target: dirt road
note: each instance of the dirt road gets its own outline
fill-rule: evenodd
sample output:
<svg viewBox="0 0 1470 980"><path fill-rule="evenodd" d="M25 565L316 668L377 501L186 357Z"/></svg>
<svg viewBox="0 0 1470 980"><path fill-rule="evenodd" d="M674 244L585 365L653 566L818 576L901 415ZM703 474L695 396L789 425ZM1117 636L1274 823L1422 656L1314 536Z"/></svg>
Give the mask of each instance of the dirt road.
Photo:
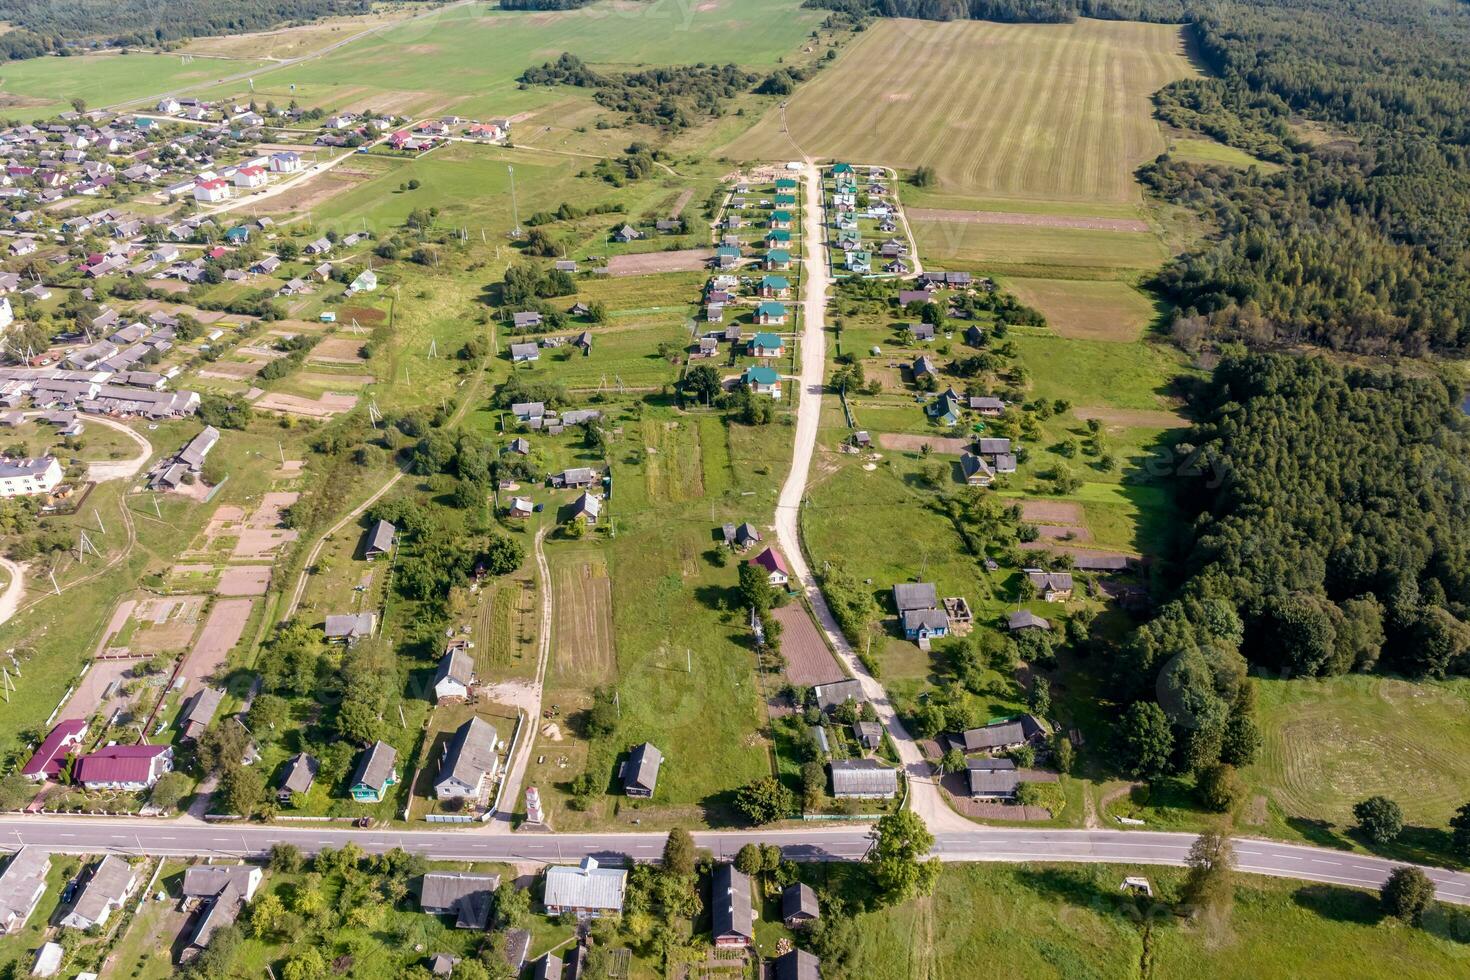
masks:
<svg viewBox="0 0 1470 980"><path fill-rule="evenodd" d="M542 602L536 675L528 690L523 691L523 705L528 715L522 739L515 756L508 763L500 796L504 806L488 827L494 832L511 832L511 816L521 805L521 786L541 721L541 699L544 688L544 679L549 657L554 608L552 582L549 566L544 553L543 541L548 529L544 526L535 534L533 550L536 563Z"/></svg>

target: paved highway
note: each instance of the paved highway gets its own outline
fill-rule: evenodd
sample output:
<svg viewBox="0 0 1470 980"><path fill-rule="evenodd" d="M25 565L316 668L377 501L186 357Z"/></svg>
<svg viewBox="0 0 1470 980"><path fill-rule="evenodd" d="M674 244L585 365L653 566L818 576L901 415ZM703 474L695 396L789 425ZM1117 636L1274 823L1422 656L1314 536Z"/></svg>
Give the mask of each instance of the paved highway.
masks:
<svg viewBox="0 0 1470 980"><path fill-rule="evenodd" d="M371 854L398 847L441 860L503 861L538 864L578 861L584 855L652 862L660 856L666 836L662 833L600 834L492 834L482 830L426 831L361 830L330 826L235 824L205 825L123 818L34 817L0 819L0 847L10 850L26 844L68 853L143 853L159 856L234 858L263 856L274 843L292 843L306 853L354 842ZM1103 830L1040 830L974 827L971 831L938 833L933 853L945 861L1062 862L1183 865L1194 837L1190 834ZM1239 871L1376 890L1397 863L1361 854L1247 838L1235 842ZM727 859L747 842L777 844L790 859L802 861L848 861L861 859L869 848L868 828L812 826L794 830L695 833L697 845ZM1470 906L1470 874L1426 867L1441 900Z"/></svg>

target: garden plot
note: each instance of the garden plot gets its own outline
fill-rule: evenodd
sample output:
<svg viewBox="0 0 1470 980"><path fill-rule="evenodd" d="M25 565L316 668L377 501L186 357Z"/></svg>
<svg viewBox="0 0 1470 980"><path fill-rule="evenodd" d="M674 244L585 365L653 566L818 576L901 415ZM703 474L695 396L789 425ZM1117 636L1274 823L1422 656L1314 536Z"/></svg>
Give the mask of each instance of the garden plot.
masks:
<svg viewBox="0 0 1470 980"><path fill-rule="evenodd" d="M333 392L324 392L315 399L271 391L254 402L254 407L262 410L314 418L328 419L345 412L351 411L356 405L358 400L356 396Z"/></svg>
<svg viewBox="0 0 1470 980"><path fill-rule="evenodd" d="M958 455L964 453L973 441L964 438L894 433L879 433L878 438L879 445L887 449L906 452L922 452L926 446L932 452Z"/></svg>
<svg viewBox="0 0 1470 980"><path fill-rule="evenodd" d="M181 676L186 678L185 695L191 694L203 687L206 680L221 673L230 650L239 642L253 607L253 600L249 598L232 598L218 601L212 609L199 636L181 669Z"/></svg>
<svg viewBox="0 0 1470 980"><path fill-rule="evenodd" d="M586 553L554 561L552 571L555 617L553 657L560 682L588 686L610 681L617 675L611 604L611 584L605 560L599 553Z"/></svg>
<svg viewBox="0 0 1470 980"><path fill-rule="evenodd" d="M323 340L315 346L307 357L308 362L356 365L361 364L365 359L362 353L363 341L355 338L332 337Z"/></svg>
<svg viewBox="0 0 1470 980"><path fill-rule="evenodd" d="M231 597L264 595L270 583L272 566L268 565L247 565L226 568L221 572L215 591L218 595Z"/></svg>
<svg viewBox="0 0 1470 980"><path fill-rule="evenodd" d="M793 684L807 686L843 680L846 676L804 606L796 602L791 602L773 611L773 616L782 626L780 645L781 653L786 663L785 676Z"/></svg>

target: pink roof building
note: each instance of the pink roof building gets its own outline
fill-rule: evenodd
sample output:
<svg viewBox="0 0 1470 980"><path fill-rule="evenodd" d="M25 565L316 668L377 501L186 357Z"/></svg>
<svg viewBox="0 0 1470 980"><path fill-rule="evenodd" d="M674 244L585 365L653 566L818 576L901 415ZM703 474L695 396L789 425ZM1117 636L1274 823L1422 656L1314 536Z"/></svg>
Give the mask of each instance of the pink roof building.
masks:
<svg viewBox="0 0 1470 980"><path fill-rule="evenodd" d="M111 745L80 757L76 766L76 781L87 788L141 788L150 786L164 773L172 768L172 747L165 745Z"/></svg>
<svg viewBox="0 0 1470 980"><path fill-rule="evenodd" d="M768 547L749 561L749 564L758 566L766 570L771 584L782 585L789 581L790 573L789 569L780 553L772 548Z"/></svg>
<svg viewBox="0 0 1470 980"><path fill-rule="evenodd" d="M22 775L34 781L53 779L59 775L66 759L72 749L80 745L86 734L88 726L84 719L71 719L60 722L51 730L22 770Z"/></svg>

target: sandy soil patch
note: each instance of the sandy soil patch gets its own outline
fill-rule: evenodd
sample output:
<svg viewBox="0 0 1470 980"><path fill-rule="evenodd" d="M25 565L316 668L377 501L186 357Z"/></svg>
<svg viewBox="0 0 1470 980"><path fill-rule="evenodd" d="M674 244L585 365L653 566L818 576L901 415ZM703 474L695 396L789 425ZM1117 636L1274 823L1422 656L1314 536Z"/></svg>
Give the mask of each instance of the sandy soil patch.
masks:
<svg viewBox="0 0 1470 980"><path fill-rule="evenodd" d="M792 602L773 611L774 618L782 624L781 652L787 664L785 674L789 681L795 684L807 686L841 680L845 675L803 605Z"/></svg>
<svg viewBox="0 0 1470 980"><path fill-rule="evenodd" d="M259 409L317 418L329 418L354 408L358 400L356 396L346 395L330 392L324 393L315 400L283 393L273 392L262 396L253 404Z"/></svg>
<svg viewBox="0 0 1470 980"><path fill-rule="evenodd" d="M114 686L119 689L128 672L139 661L124 659L94 661L56 717L57 722L75 719L89 719L99 712L106 714L125 703L126 699L120 696Z"/></svg>
<svg viewBox="0 0 1470 980"><path fill-rule="evenodd" d="M230 597L265 595L271 578L271 565L251 565L230 567L223 570L215 591L218 595Z"/></svg>
<svg viewBox="0 0 1470 980"><path fill-rule="evenodd" d="M1056 524L1084 524L1084 511L1080 504L1073 502L1050 500L1038 500L1028 499L1021 502L1022 518L1029 522L1046 522Z"/></svg>
<svg viewBox="0 0 1470 980"><path fill-rule="evenodd" d="M264 494L259 505L248 521L249 526L260 528L276 527L282 522L285 510L298 501L301 494L293 491L277 491Z"/></svg>
<svg viewBox="0 0 1470 980"><path fill-rule="evenodd" d="M694 192L692 188L688 188L681 192L669 214L670 219L677 219L692 198Z"/></svg>
<svg viewBox="0 0 1470 980"><path fill-rule="evenodd" d="M351 170L344 166L338 166L325 172L312 175L298 181L262 203L262 210L275 214L296 214L307 213L334 197L346 192L376 176L359 170Z"/></svg>
<svg viewBox="0 0 1470 980"><path fill-rule="evenodd" d="M199 690L207 679L214 677L224 666L229 651L239 642L253 606L253 600L248 598L223 599L214 606L193 648L185 661L181 674L187 678L185 694L191 694Z"/></svg>
<svg viewBox="0 0 1470 980"><path fill-rule="evenodd" d="M277 478L293 478L299 476L304 470L304 460L284 460L281 466L276 472Z"/></svg>
<svg viewBox="0 0 1470 980"><path fill-rule="evenodd" d="M628 276L669 272L698 271L706 268L714 255L713 249L688 249L614 256L609 259L607 264L608 274L615 276Z"/></svg>
<svg viewBox="0 0 1470 980"><path fill-rule="evenodd" d="M298 535L295 530L246 528L240 532L239 537L231 553L231 558L251 560L274 558L278 550L286 544L296 539Z"/></svg>
<svg viewBox="0 0 1470 980"><path fill-rule="evenodd" d="M1148 233L1150 229L1146 222L1136 219L1073 216L1011 212L977 211L942 209L910 208L907 212L910 221L926 221L1004 225Z"/></svg>
<svg viewBox="0 0 1470 980"><path fill-rule="evenodd" d="M961 438L895 433L879 433L878 438L879 445L887 449L911 452L921 452L924 446L928 446L931 452L959 455L966 451L972 440Z"/></svg>

